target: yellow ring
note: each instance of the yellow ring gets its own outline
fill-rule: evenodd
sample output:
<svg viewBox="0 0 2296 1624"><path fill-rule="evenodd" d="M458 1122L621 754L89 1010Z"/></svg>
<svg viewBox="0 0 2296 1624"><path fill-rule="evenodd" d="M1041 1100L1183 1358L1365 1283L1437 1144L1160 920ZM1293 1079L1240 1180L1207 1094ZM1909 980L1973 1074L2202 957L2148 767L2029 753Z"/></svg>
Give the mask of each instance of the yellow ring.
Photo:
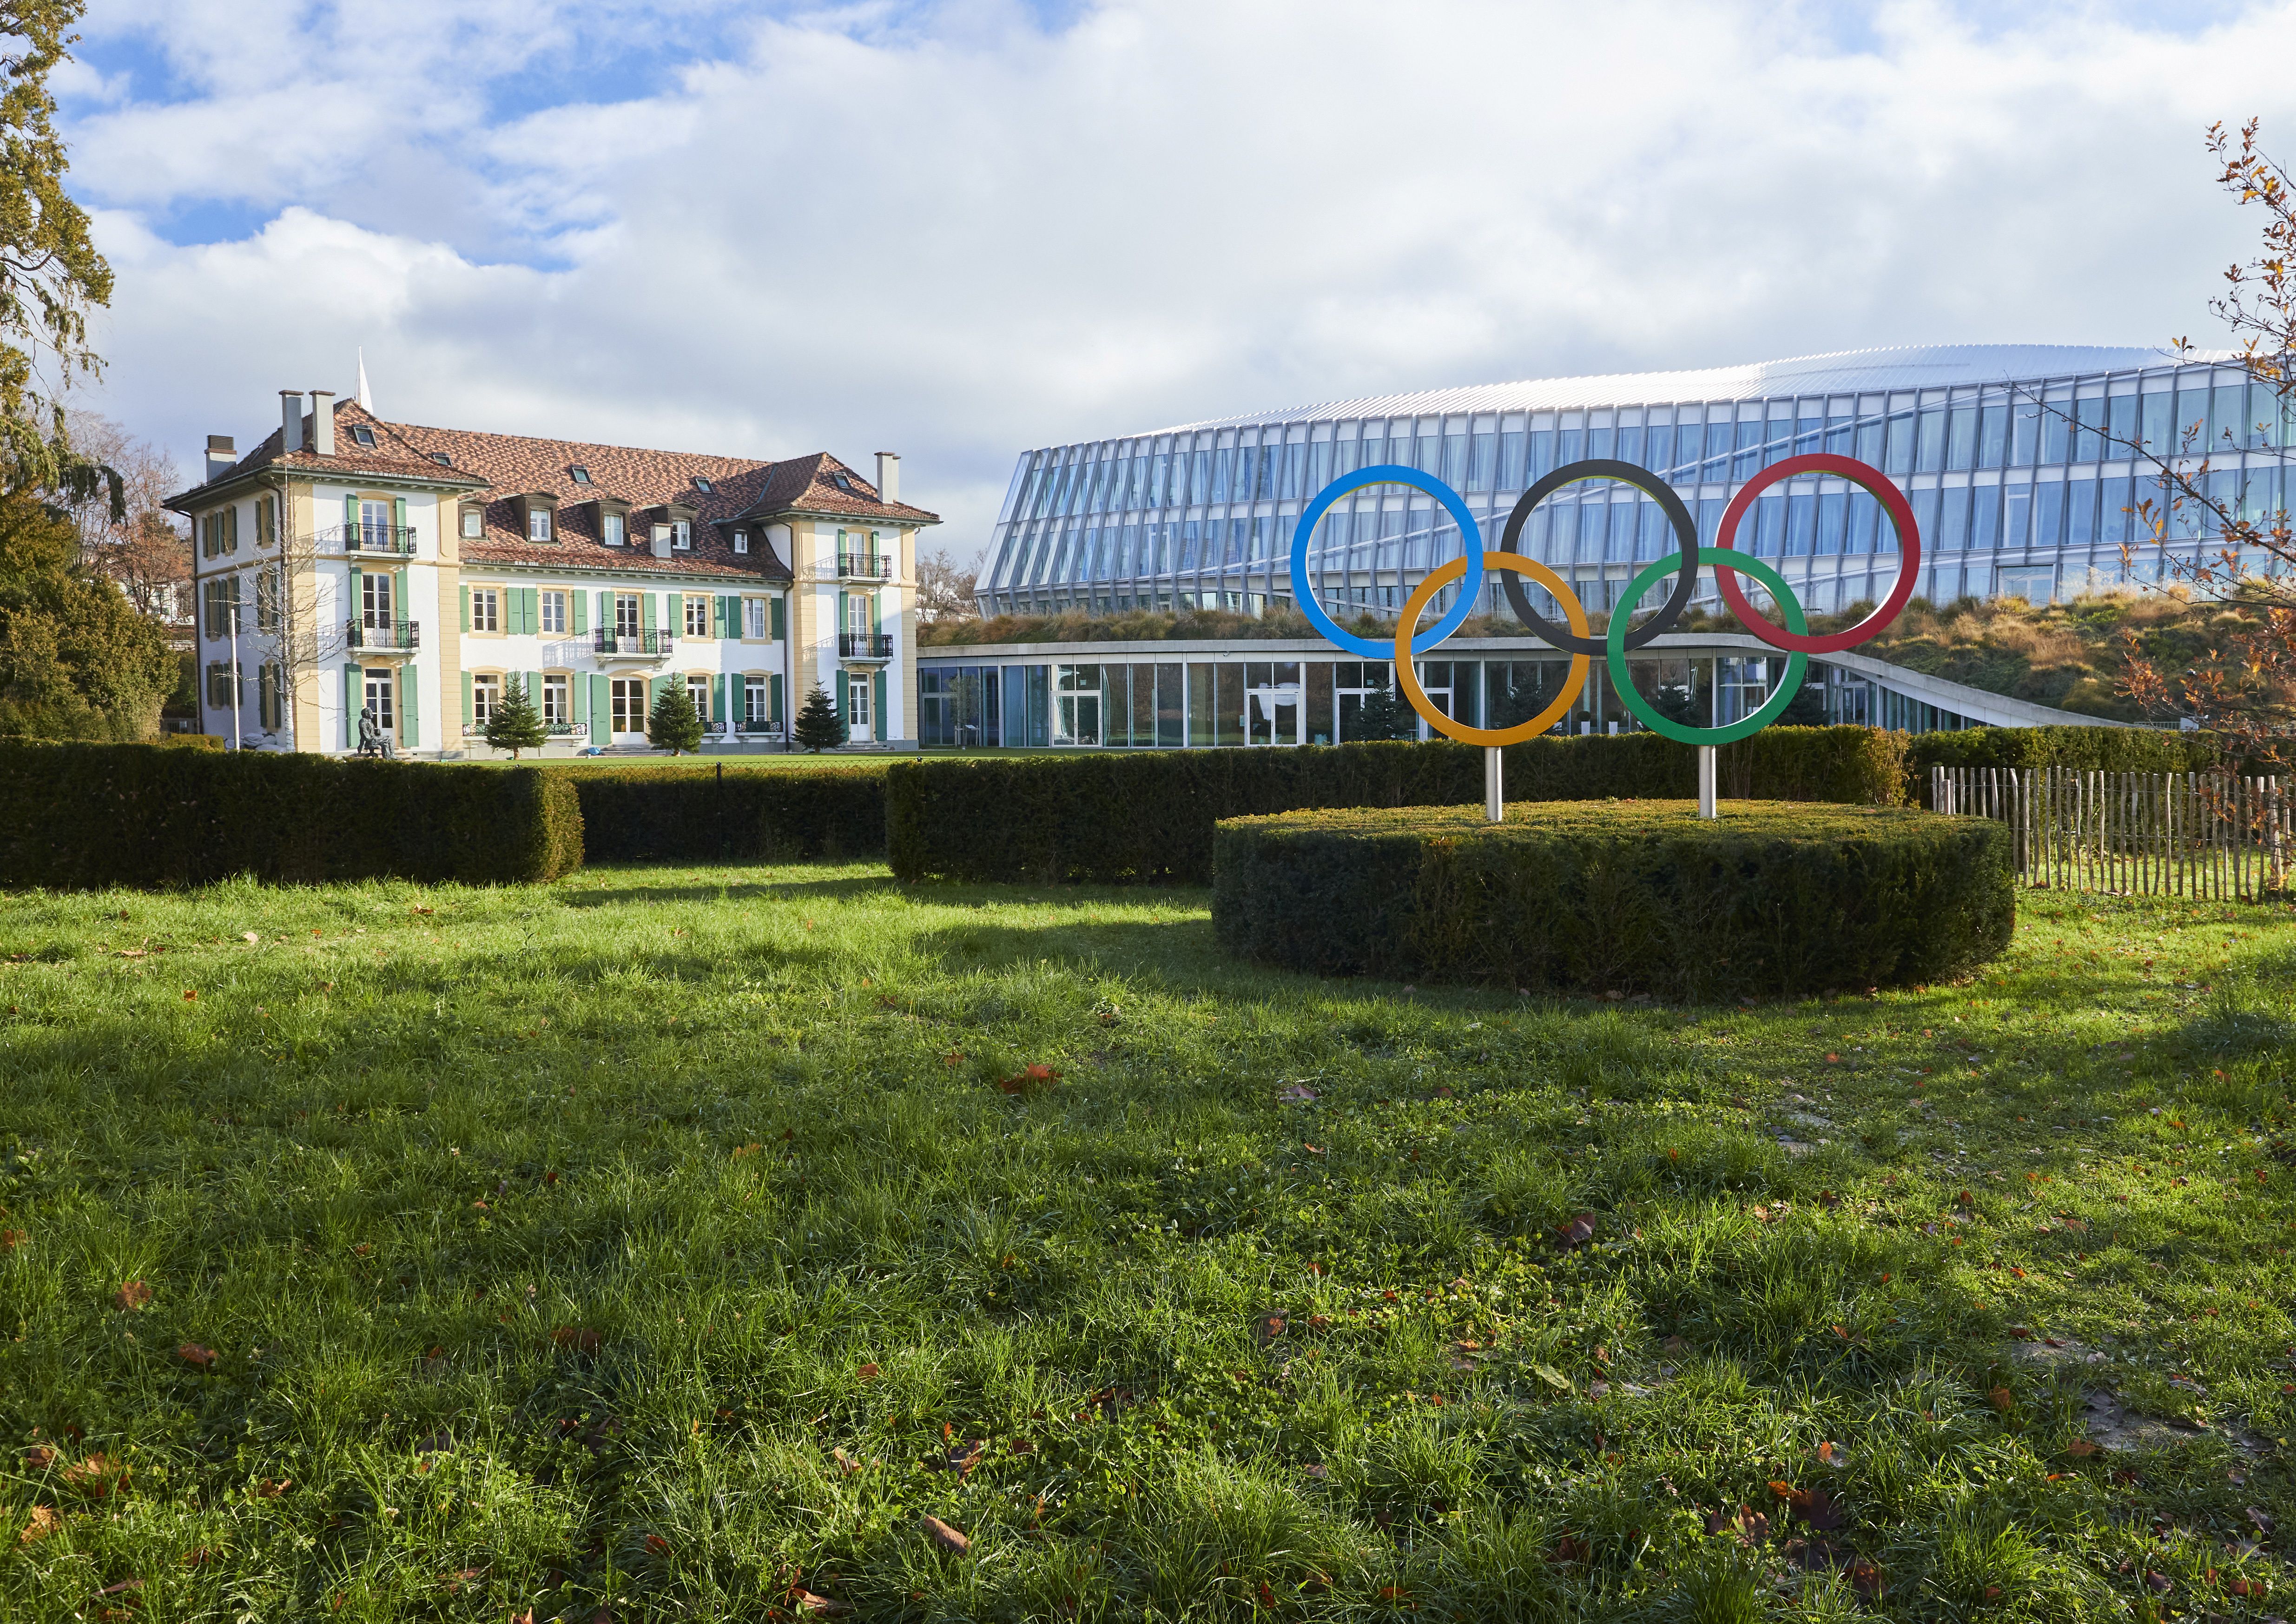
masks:
<svg viewBox="0 0 2296 1624"><path fill-rule="evenodd" d="M1399 620L1395 642L1397 677L1412 708L1437 731L1470 745L1501 746L1528 740L1546 731L1566 714L1582 692L1589 674L1591 657L1582 653L1571 656L1571 677L1561 696L1538 714L1514 727L1498 730L1477 728L1457 723L1431 705L1417 677L1409 646L1422 612L1436 591L1465 575L1467 559L1456 557L1427 575L1409 596ZM1544 586L1555 596L1573 633L1584 639L1590 629L1582 605L1566 583L1544 563L1514 553L1485 552L1482 566L1526 575Z"/></svg>

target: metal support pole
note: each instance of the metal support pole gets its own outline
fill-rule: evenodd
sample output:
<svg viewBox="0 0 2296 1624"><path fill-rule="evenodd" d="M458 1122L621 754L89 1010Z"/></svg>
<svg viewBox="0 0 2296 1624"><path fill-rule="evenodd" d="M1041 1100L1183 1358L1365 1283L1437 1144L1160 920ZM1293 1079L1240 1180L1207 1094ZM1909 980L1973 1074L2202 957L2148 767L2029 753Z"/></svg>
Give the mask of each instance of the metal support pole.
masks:
<svg viewBox="0 0 2296 1624"><path fill-rule="evenodd" d="M1502 751L1498 746L1486 747L1485 757L1485 809L1487 821L1493 824L1504 823L1505 808L1502 776Z"/></svg>
<svg viewBox="0 0 2296 1624"><path fill-rule="evenodd" d="M234 575L232 582L234 595L230 605L230 640L233 748L235 751L243 749L241 722L239 624L240 615L237 594L239 578Z"/></svg>
<svg viewBox="0 0 2296 1624"><path fill-rule="evenodd" d="M1714 819L1718 816L1717 805L1717 780L1718 769L1716 747L1710 745L1697 746L1699 816L1703 819Z"/></svg>

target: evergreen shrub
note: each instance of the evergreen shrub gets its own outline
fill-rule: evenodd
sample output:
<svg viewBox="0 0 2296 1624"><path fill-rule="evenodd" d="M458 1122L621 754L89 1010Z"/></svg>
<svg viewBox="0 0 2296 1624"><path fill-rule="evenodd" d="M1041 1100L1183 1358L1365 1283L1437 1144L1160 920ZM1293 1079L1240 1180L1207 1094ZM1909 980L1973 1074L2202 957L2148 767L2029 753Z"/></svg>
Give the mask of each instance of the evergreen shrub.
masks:
<svg viewBox="0 0 2296 1624"><path fill-rule="evenodd" d="M1480 808L1331 810L1223 820L1215 836L1213 920L1220 945L1235 954L1309 973L1480 982L1520 988L1703 999L1800 993L1942 980L2000 954L2015 923L2010 841L2005 825L1903 808L1761 802L1727 806L1718 820L1698 819L1693 802L1511 805L1504 824L1484 824Z"/></svg>
<svg viewBox="0 0 2296 1624"><path fill-rule="evenodd" d="M885 851L884 761L847 767L737 768L719 774L712 764L671 767L553 767L552 775L571 783L579 796L587 858L596 862L703 862L874 857Z"/></svg>
<svg viewBox="0 0 2296 1624"><path fill-rule="evenodd" d="M1482 802L1482 749L1448 741L1152 752L1104 752L896 763L886 773L887 857L898 878L1053 882L1207 882L1212 876L1213 827L1225 817L1316 808L1442 806ZM1902 795L1904 736L1857 727L1772 728L1722 750L1720 764L1726 795L1891 805ZM1695 794L1694 748L1644 733L1578 737L1544 736L1505 750L1504 783L1510 801L1681 798Z"/></svg>
<svg viewBox="0 0 2296 1624"><path fill-rule="evenodd" d="M2087 771L2179 772L2209 771L2220 764L2220 746L2210 734L2120 727L2055 726L2029 728L1986 727L1911 735L1906 762L1908 799L1918 805L1929 804L1931 767L2062 768Z"/></svg>
<svg viewBox="0 0 2296 1624"><path fill-rule="evenodd" d="M242 874L270 882L312 882L385 877L483 883L553 880L581 865L583 823L575 787L539 769L361 760L311 755L127 745L0 742L0 887L70 890L187 886Z"/></svg>

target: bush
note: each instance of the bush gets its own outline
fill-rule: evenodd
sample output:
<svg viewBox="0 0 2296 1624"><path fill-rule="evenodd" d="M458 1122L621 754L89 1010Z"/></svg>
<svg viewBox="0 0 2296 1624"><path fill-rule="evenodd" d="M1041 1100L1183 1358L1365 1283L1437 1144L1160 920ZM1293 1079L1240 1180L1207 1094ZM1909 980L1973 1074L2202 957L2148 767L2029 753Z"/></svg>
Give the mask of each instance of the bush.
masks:
<svg viewBox="0 0 2296 1624"><path fill-rule="evenodd" d="M308 755L124 745L0 742L0 886L80 889L193 885L242 874L275 882L310 882L380 877L472 882L549 881L578 867L583 855L582 817L573 787L536 769L365 761Z"/></svg>
<svg viewBox="0 0 2296 1624"><path fill-rule="evenodd" d="M922 761L891 765L886 781L887 854L902 880L1205 882L1210 879L1214 825L1226 817L1318 808L1480 805L1482 798L1482 749L1443 741L1426 743L1374 742L1279 750L1230 749ZM1903 737L1866 728L1771 729L1722 751L1726 794L1892 804L1901 795ZM1570 738L1545 736L1506 750L1504 774L1509 800L1675 799L1695 794L1694 749L1645 733Z"/></svg>
<svg viewBox="0 0 2296 1624"><path fill-rule="evenodd" d="M1916 804L1928 804L1931 767L2016 768L2059 767L2088 771L2185 772L2210 770L2220 763L2219 747L2213 735L2130 728L2062 726L2029 728L1985 727L1913 735L1906 759L1908 798Z"/></svg>
<svg viewBox="0 0 2296 1624"><path fill-rule="evenodd" d="M656 767L553 767L552 775L570 783L579 796L587 857L594 861L693 862L872 857L885 851L884 762L849 767L742 768L718 774L710 764Z"/></svg>
<svg viewBox="0 0 2296 1624"><path fill-rule="evenodd" d="M1693 802L1650 804L1511 806L1506 824L1485 824L1479 808L1332 811L1224 820L1215 834L1213 919L1226 950L1306 972L1487 982L1521 988L1628 992L1709 999L1939 980L1996 956L2007 946L2015 922L2010 843L2005 825L1902 809L1762 802L1730 808L1719 820L1699 820Z"/></svg>

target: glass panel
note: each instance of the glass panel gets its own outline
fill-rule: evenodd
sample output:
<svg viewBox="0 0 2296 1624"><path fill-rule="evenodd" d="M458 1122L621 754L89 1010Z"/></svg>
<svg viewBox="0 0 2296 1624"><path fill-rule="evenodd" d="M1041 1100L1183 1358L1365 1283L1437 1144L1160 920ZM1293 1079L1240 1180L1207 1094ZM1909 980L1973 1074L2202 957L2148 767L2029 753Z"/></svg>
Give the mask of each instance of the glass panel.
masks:
<svg viewBox="0 0 2296 1624"><path fill-rule="evenodd" d="M1216 744L1214 717L1215 680L1213 665L1208 662L1194 662L1187 666L1188 709L1188 743L1193 747L1208 747Z"/></svg>
<svg viewBox="0 0 2296 1624"><path fill-rule="evenodd" d="M1185 744L1185 665L1177 662L1162 662L1155 665L1155 736L1159 749L1178 749Z"/></svg>
<svg viewBox="0 0 2296 1624"><path fill-rule="evenodd" d="M1845 531L1849 497L1845 493L1827 493L1819 496L1817 513L1817 552L1822 555L1839 554L1844 551Z"/></svg>
<svg viewBox="0 0 2296 1624"><path fill-rule="evenodd" d="M2108 545L2121 544L2129 540L2136 532L2132 526L2132 514L2128 511L2132 505L2133 480L2128 476L2102 481L2102 511L2100 523L2100 539Z"/></svg>
<svg viewBox="0 0 2296 1624"><path fill-rule="evenodd" d="M2013 484L2004 487L2004 517L2000 545L2005 549L2018 549L2026 546L2030 536L2033 487L2028 484Z"/></svg>
<svg viewBox="0 0 2296 1624"><path fill-rule="evenodd" d="M1131 665L1129 668L1129 693L1131 710L1129 742L1132 746L1152 748L1156 741L1156 705L1155 697L1156 667L1145 663Z"/></svg>
<svg viewBox="0 0 2296 1624"><path fill-rule="evenodd" d="M1883 468L1887 473L1902 476L1912 472L1915 459L1916 426L1913 414L1900 414L1889 420L1887 446Z"/></svg>
<svg viewBox="0 0 2296 1624"><path fill-rule="evenodd" d="M2075 480L2069 484L2066 545L2083 548L2093 544L2096 538L2097 481L2093 480Z"/></svg>
<svg viewBox="0 0 2296 1624"><path fill-rule="evenodd" d="M1972 550L1991 550L1999 544L2001 510L2000 488L1993 486L1974 487L1970 542Z"/></svg>
<svg viewBox="0 0 2296 1624"><path fill-rule="evenodd" d="M2065 501L2065 486L2062 481L2047 480L2036 485L2035 527L2030 545L2037 548L2050 548L2060 545L2062 533Z"/></svg>
<svg viewBox="0 0 2296 1624"><path fill-rule="evenodd" d="M1976 464L1985 468L2000 468L2005 461L2010 413L2005 404L1986 406L1981 410Z"/></svg>
<svg viewBox="0 0 2296 1624"><path fill-rule="evenodd" d="M2041 439L2040 462L2046 465L2060 464L2069 460L2070 438L2070 414L2075 403L2062 400L2046 402L2041 408Z"/></svg>
<svg viewBox="0 0 2296 1624"><path fill-rule="evenodd" d="M2074 405L2076 428L2072 460L2081 463L2100 461L2104 455L2103 430L2107 410L2107 402L2102 398L2078 400Z"/></svg>
<svg viewBox="0 0 2296 1624"><path fill-rule="evenodd" d="M1246 742L1244 720L1244 672L1242 664L1230 662L1217 665L1214 668L1217 695L1214 718L1216 743L1225 746L1240 746Z"/></svg>
<svg viewBox="0 0 2296 1624"><path fill-rule="evenodd" d="M1937 545L1942 551L1960 551L1966 544L1970 505L1968 490L1961 488L1948 488L1942 491L1937 533Z"/></svg>
<svg viewBox="0 0 2296 1624"><path fill-rule="evenodd" d="M1973 466L1976 447L1978 413L1975 407L1959 407L1951 412L1945 466L1954 470L1966 470Z"/></svg>
<svg viewBox="0 0 2296 1624"><path fill-rule="evenodd" d="M1329 662L1307 662L1303 670L1304 693L1301 727L1303 743L1329 744L1334 742L1335 714L1332 664Z"/></svg>
<svg viewBox="0 0 2296 1624"><path fill-rule="evenodd" d="M1939 408L1919 413L1917 470L1921 472L1937 472L1943 466L1946 423L1944 412Z"/></svg>
<svg viewBox="0 0 2296 1624"><path fill-rule="evenodd" d="M2033 464L2039 445L2041 408L2038 402L2019 398L2012 406L2012 442L2009 462L2012 466L2030 466Z"/></svg>

